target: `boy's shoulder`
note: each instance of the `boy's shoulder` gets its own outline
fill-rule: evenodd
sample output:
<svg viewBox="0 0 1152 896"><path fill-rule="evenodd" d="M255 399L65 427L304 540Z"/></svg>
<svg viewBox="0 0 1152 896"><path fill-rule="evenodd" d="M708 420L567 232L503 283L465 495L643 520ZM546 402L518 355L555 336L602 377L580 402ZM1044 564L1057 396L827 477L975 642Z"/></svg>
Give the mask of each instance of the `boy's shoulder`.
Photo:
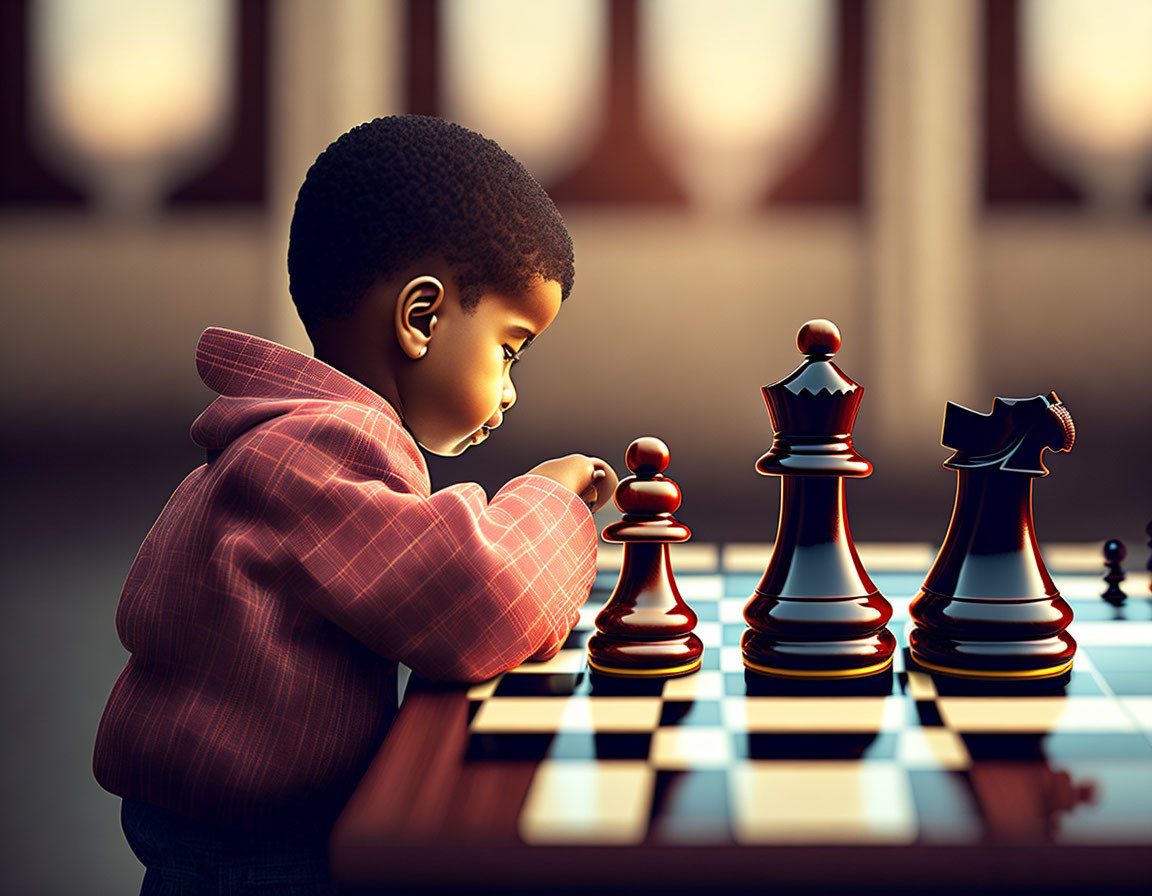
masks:
<svg viewBox="0 0 1152 896"><path fill-rule="evenodd" d="M349 467L368 475L399 477L413 492L428 492L428 471L416 443L404 427L396 410L378 394L321 361L270 341L234 331L212 328L204 332L197 348L197 368L205 384L221 395L193 423L190 436L212 456L229 452L232 457L257 452L267 459L291 466L321 456L330 464Z"/></svg>

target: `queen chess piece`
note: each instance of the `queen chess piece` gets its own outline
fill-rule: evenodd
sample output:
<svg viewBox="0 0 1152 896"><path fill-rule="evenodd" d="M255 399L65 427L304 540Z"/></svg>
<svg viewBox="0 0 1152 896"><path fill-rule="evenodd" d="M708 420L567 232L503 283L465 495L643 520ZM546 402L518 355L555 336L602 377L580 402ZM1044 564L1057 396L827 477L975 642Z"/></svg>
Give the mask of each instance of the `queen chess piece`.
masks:
<svg viewBox="0 0 1152 896"><path fill-rule="evenodd" d="M658 438L645 437L635 440L626 450L625 463L633 475L621 480L615 492L615 503L623 513L623 519L606 527L602 534L606 541L624 544L622 566L616 587L595 620L596 632L588 642L589 665L597 672L623 677L660 677L693 673L701 667L703 644L694 631L698 617L680 596L670 564L669 544L689 540L691 531L672 516L681 504L681 493L676 483L662 475L670 460L668 447Z"/></svg>
<svg viewBox="0 0 1152 896"><path fill-rule="evenodd" d="M958 472L954 511L941 550L909 609L915 625L910 634L911 657L922 667L933 672L974 679L1041 679L1058 677L1070 670L1077 644L1066 630L1074 615L1048 573L1036 539L1032 507L1032 481L1049 474L1040 457L1045 450L1069 451L1076 437L1072 418L1055 393L1023 399L996 398L988 415L949 402L946 408L941 443L955 452L943 465Z"/></svg>
<svg viewBox="0 0 1152 896"><path fill-rule="evenodd" d="M873 466L853 449L851 432L864 389L848 377L830 360L841 345L839 330L828 320L807 321L797 335L797 345L806 358L787 378L762 389L775 432L772 448L755 464L759 474L781 477L781 509L776 541L766 572L743 611L749 627L741 639L745 667L760 674L789 679L843 679L879 675L891 667L896 640L885 627L893 612L889 604L870 579L859 558L849 530L844 493L844 477L867 477Z"/></svg>

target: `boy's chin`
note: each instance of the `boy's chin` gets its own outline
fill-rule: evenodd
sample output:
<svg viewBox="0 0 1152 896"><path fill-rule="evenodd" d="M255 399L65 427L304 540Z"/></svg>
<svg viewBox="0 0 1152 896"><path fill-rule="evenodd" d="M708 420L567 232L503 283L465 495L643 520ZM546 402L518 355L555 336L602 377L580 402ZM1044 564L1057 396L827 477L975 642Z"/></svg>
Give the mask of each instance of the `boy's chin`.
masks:
<svg viewBox="0 0 1152 896"><path fill-rule="evenodd" d="M474 444L473 436L469 436L456 442L448 443L438 443L430 444L422 440L417 440L420 445L423 449L436 456L451 457L457 456L463 453Z"/></svg>

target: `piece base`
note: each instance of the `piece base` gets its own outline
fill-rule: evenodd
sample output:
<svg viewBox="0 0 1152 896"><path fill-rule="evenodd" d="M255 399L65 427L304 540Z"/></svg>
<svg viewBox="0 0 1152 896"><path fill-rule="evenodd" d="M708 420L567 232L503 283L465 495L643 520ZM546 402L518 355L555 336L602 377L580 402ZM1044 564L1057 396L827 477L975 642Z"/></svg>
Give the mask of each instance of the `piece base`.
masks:
<svg viewBox="0 0 1152 896"><path fill-rule="evenodd" d="M701 667L704 644L696 634L689 632L673 638L657 639L626 638L598 632L589 640L587 649L589 666L595 671L614 676L644 678L690 674Z"/></svg>
<svg viewBox="0 0 1152 896"><path fill-rule="evenodd" d="M879 674L891 669L893 662L892 658L872 666L849 670L806 670L777 668L761 665L750 660L745 655L744 664L746 668L759 674L778 678L797 679L832 679L861 678Z"/></svg>
<svg viewBox="0 0 1152 896"><path fill-rule="evenodd" d="M1059 665L1044 668L1021 670L1002 670L970 669L945 666L925 660L914 651L910 651L911 658L921 667L927 671L960 678L982 680L1031 680L1057 678L1072 670L1073 662L1072 658Z"/></svg>
<svg viewBox="0 0 1152 896"><path fill-rule="evenodd" d="M661 677L672 677L690 674L700 670L703 661L698 658L695 662L680 666L657 668L636 669L606 666L601 665L589 658L588 662L591 669L601 674L619 677L638 678Z"/></svg>
<svg viewBox="0 0 1152 896"><path fill-rule="evenodd" d="M912 659L926 670L962 678L988 680L1033 680L1059 677L1070 670L1077 648L1075 640L1065 631L1050 637L1030 638L1015 640L965 640L939 636L917 625L909 633L909 652Z"/></svg>
<svg viewBox="0 0 1152 896"><path fill-rule="evenodd" d="M825 640L777 639L751 629L744 631L741 644L743 661L746 668L763 675L794 679L831 679L860 678L880 674L891 667L896 646L895 638L886 628L875 631L864 637L838 640Z"/></svg>

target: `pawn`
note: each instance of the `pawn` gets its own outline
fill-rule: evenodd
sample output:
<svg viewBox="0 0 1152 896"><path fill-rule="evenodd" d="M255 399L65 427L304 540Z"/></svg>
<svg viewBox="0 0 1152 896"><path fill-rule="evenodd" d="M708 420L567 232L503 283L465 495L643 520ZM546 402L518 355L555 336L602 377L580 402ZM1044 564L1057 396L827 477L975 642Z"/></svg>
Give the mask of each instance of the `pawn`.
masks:
<svg viewBox="0 0 1152 896"><path fill-rule="evenodd" d="M604 540L623 544L623 561L619 579L608 601L595 620L597 630L588 643L589 665L598 672L625 677L675 676L699 670L704 646L693 632L698 618L678 592L670 563L669 544L690 539L691 531L672 516L681 504L681 493L676 483L662 475L669 462L669 448L660 440L650 436L635 440L626 451L625 463L633 474L620 482L613 497L624 518L604 528Z"/></svg>
<svg viewBox="0 0 1152 896"><path fill-rule="evenodd" d="M1149 557L1145 568L1152 574L1152 521L1149 521L1146 527L1146 533L1149 537L1148 543L1147 543L1150 550ZM1149 590L1152 591L1152 575L1149 576Z"/></svg>
<svg viewBox="0 0 1152 896"><path fill-rule="evenodd" d="M1108 589L1101 595L1107 602L1114 605L1122 604L1126 598L1125 592L1119 587L1119 583L1125 580L1126 576L1122 568L1122 563L1126 557L1126 546L1118 540L1108 540L1103 547L1103 554L1105 561L1106 574L1103 578L1108 584Z"/></svg>

